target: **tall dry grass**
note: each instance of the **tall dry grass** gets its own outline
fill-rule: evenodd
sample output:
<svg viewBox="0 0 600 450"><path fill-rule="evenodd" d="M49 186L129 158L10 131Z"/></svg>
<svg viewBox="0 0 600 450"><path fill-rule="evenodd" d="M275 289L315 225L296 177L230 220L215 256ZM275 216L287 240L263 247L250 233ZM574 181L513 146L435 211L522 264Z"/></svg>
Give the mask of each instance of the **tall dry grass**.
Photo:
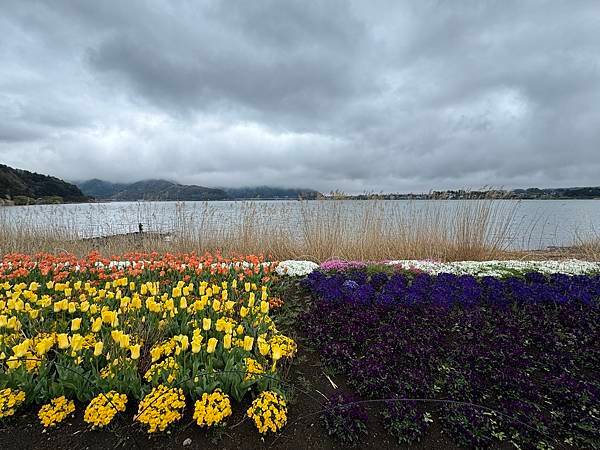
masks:
<svg viewBox="0 0 600 450"><path fill-rule="evenodd" d="M79 220L90 224L105 223L104 232L111 235L123 230L114 225L119 219L93 208L84 214L70 214L60 207L44 210L43 225L38 210L30 209L31 214L21 212L17 221L7 208L0 208L0 254L48 252L55 253L63 251L82 255L96 249L107 255L136 251L181 252L220 250L225 253L262 253L276 259L307 259L322 261L332 258L367 260L401 259L481 260L502 258L511 242L511 230L519 204L511 202L476 200L437 202L329 201L265 203L242 202L234 205L210 203L189 205L181 202L163 212L153 203L138 204L135 211L122 213L130 223L130 230L137 229L137 221L144 223L147 231L165 228L165 216L171 236L167 241L162 235L146 232L140 235L122 235L99 239L83 239Z"/></svg>
<svg viewBox="0 0 600 450"><path fill-rule="evenodd" d="M593 261L600 261L600 232L593 228L586 233L576 233L575 240L573 247L576 252L582 255L585 259Z"/></svg>

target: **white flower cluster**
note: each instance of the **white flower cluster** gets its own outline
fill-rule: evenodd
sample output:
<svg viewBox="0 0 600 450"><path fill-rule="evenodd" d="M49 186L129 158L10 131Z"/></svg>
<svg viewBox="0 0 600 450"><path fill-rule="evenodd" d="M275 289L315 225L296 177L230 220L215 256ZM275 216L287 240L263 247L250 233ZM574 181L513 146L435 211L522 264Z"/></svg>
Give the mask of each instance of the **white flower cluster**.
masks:
<svg viewBox="0 0 600 450"><path fill-rule="evenodd" d="M276 268L276 272L278 275L297 276L305 276L316 270L319 266L315 263L311 261L305 261L287 260L279 263Z"/></svg>
<svg viewBox="0 0 600 450"><path fill-rule="evenodd" d="M417 260L400 260L387 262L388 265L400 266L401 268L409 270L414 269L422 271L430 274L449 273L459 275L490 276L499 277L530 272L537 272L545 274L560 273L571 275L575 275L595 273L600 273L600 262L594 262L572 259L570 260L526 261L516 260L494 261L462 261L445 263L441 262L426 260L421 261Z"/></svg>

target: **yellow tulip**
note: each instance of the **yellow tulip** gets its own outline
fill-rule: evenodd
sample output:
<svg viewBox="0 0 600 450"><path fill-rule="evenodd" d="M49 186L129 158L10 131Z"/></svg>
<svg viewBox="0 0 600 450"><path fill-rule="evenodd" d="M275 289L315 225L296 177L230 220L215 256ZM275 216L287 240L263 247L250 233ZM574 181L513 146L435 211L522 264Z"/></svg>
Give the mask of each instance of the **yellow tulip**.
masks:
<svg viewBox="0 0 600 450"><path fill-rule="evenodd" d="M254 338L250 336L245 336L244 338L243 345L244 350L250 352L252 349L254 341Z"/></svg>
<svg viewBox="0 0 600 450"><path fill-rule="evenodd" d="M6 363L9 369L15 369L21 366L21 361L16 358L13 356L12 356L7 359Z"/></svg>
<svg viewBox="0 0 600 450"><path fill-rule="evenodd" d="M130 345L130 339L129 335L123 333L123 334L120 335L119 340L119 344L121 348L128 348Z"/></svg>
<svg viewBox="0 0 600 450"><path fill-rule="evenodd" d="M267 342L263 335L262 335L258 337L257 342L258 348L261 355L265 356L269 353L270 349L270 345Z"/></svg>
<svg viewBox="0 0 600 450"><path fill-rule="evenodd" d="M18 331L20 329L21 325L19 320L14 316L13 316L9 318L7 322L6 328L16 330L14 331Z"/></svg>
<svg viewBox="0 0 600 450"><path fill-rule="evenodd" d="M114 319L114 314L112 311L108 310L103 310L101 313L101 317L103 322L110 324Z"/></svg>
<svg viewBox="0 0 600 450"><path fill-rule="evenodd" d="M216 338L213 337L208 340L207 349L207 351L209 354L214 352L216 348L218 342Z"/></svg>
<svg viewBox="0 0 600 450"><path fill-rule="evenodd" d="M140 344L138 344L130 346L131 355L131 359L136 360L140 357L140 348L141 348Z"/></svg>
<svg viewBox="0 0 600 450"><path fill-rule="evenodd" d="M199 352L201 348L202 336L198 336L192 339L192 351L193 353L197 353Z"/></svg>
<svg viewBox="0 0 600 450"><path fill-rule="evenodd" d="M91 331L95 333L99 332L102 326L102 319L99 317L97 317L93 322L92 324Z"/></svg>
<svg viewBox="0 0 600 450"><path fill-rule="evenodd" d="M180 340L181 347L182 351L186 351L188 349L189 345L189 339L187 335L183 335Z"/></svg>
<svg viewBox="0 0 600 450"><path fill-rule="evenodd" d="M96 356L96 357L101 355L103 351L103 342L96 342L94 346L94 356Z"/></svg>
<svg viewBox="0 0 600 450"><path fill-rule="evenodd" d="M262 301L260 306L261 310L261 313L266 314L269 312L269 303L265 301Z"/></svg>
<svg viewBox="0 0 600 450"><path fill-rule="evenodd" d="M30 339L27 339L21 343L12 347L13 353L16 358L22 358L27 352L29 348L30 343Z"/></svg>
<svg viewBox="0 0 600 450"><path fill-rule="evenodd" d="M248 308L247 308L243 306L240 309L240 317L245 318L247 316L248 312Z"/></svg>
<svg viewBox="0 0 600 450"><path fill-rule="evenodd" d="M57 335L58 347L60 349L65 349L69 347L69 339L67 334L65 333L61 333Z"/></svg>
<svg viewBox="0 0 600 450"><path fill-rule="evenodd" d="M140 296L136 293L133 296L131 304L132 308L137 309L141 309L142 305Z"/></svg>
<svg viewBox="0 0 600 450"><path fill-rule="evenodd" d="M153 362L157 361L162 355L162 351L160 347L153 347L150 351L151 357Z"/></svg>
<svg viewBox="0 0 600 450"><path fill-rule="evenodd" d="M206 331L210 330L211 326L211 319L209 318L203 318L203 330Z"/></svg>
<svg viewBox="0 0 600 450"><path fill-rule="evenodd" d="M273 361L277 361L281 358L282 354L280 346L276 344L272 344L271 347L272 357Z"/></svg>
<svg viewBox="0 0 600 450"><path fill-rule="evenodd" d="M230 349L231 347L232 337L230 334L226 334L223 339L224 347L226 349Z"/></svg>
<svg viewBox="0 0 600 450"><path fill-rule="evenodd" d="M83 341L84 341L83 337L79 334L74 334L71 339L71 347L73 351L79 351L82 349Z"/></svg>
<svg viewBox="0 0 600 450"><path fill-rule="evenodd" d="M71 321L71 329L72 331L76 331L80 329L82 319L80 318L76 318Z"/></svg>

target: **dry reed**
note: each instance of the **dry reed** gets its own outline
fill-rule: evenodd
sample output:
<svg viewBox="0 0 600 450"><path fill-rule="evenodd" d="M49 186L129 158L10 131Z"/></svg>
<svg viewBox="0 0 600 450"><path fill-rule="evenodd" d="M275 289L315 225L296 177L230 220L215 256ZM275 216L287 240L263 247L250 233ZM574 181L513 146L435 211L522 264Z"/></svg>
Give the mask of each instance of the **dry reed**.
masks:
<svg viewBox="0 0 600 450"><path fill-rule="evenodd" d="M402 259L481 260L502 258L512 241L511 232L519 203L488 200L474 200L435 202L335 201L319 201L267 203L247 202L232 204L216 203L163 205L166 210L160 210L159 204L147 203L123 205L119 212L107 215L106 206L96 205L83 214L72 207L22 210L17 221L7 208L0 209L0 254L48 252L55 253L63 251L81 255L97 249L106 255L120 254L131 251L184 252L201 252L219 249L224 253L261 253L275 259L307 259L322 261L332 258L367 260ZM152 233L118 235L100 239L83 239L82 222L86 222L92 229L101 226L103 234L116 234L124 232L120 220L128 222L125 231L136 231L138 221L144 224L146 231L166 229L172 233L167 241L163 235Z"/></svg>
<svg viewBox="0 0 600 450"><path fill-rule="evenodd" d="M576 233L575 240L573 247L576 252L582 255L585 259L593 261L600 261L600 234L597 230L593 229L586 233Z"/></svg>

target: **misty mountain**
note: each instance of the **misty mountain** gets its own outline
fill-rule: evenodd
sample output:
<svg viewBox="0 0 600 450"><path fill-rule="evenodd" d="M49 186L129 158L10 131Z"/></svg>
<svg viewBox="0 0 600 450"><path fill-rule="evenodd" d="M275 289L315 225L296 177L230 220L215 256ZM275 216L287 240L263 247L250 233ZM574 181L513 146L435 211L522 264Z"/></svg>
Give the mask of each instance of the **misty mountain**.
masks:
<svg viewBox="0 0 600 450"><path fill-rule="evenodd" d="M184 185L164 180L146 180L133 183L112 183L107 181L96 179L90 180L78 183L79 186L84 193L99 200L122 201L135 201L139 200L156 201L193 201L224 200L228 198L227 194L223 190L193 185Z"/></svg>
<svg viewBox="0 0 600 450"><path fill-rule="evenodd" d="M84 193L99 200L118 201L157 200L199 201L214 200L270 199L313 199L323 197L319 192L309 189L281 188L265 186L238 188L210 188L193 185L183 185L164 180L147 180L134 183L114 183L97 179L93 179L77 183Z"/></svg>

